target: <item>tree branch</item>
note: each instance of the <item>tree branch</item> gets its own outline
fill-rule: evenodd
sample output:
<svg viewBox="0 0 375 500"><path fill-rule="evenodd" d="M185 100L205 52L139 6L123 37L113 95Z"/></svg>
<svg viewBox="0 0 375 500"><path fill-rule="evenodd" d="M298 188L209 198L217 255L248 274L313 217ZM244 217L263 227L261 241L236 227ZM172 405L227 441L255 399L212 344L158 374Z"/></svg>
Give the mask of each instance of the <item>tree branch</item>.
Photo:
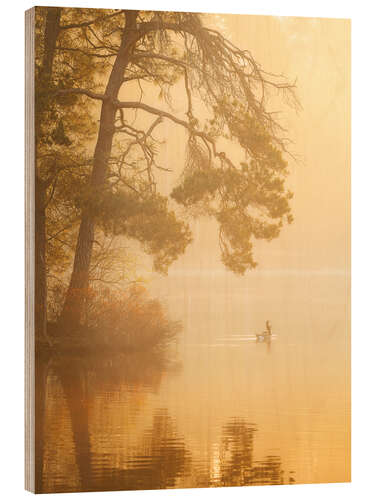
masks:
<svg viewBox="0 0 375 500"><path fill-rule="evenodd" d="M208 143L212 146L213 155L218 158L223 162L227 163L231 168L236 168L232 162L227 156L225 152L217 152L216 147L215 140L211 136L204 132L196 129L188 122L184 120L178 118L172 114L163 110L158 109L148 105L141 102L119 101L115 101L115 105L119 108L136 109L140 109L154 115L158 116L162 118L166 118L183 127L189 131L192 136L200 137L206 145Z"/></svg>
<svg viewBox="0 0 375 500"><path fill-rule="evenodd" d="M124 11L120 10L119 10L111 14L103 16L99 16L99 17L86 22L80 23L70 24L64 25L60 25L59 28L61 30L73 29L87 27L99 21L103 21L103 20L111 18L120 14Z"/></svg>
<svg viewBox="0 0 375 500"><path fill-rule="evenodd" d="M104 101L107 97L103 94L99 94L91 91L87 89L79 88L72 88L68 89L52 89L45 92L54 95L61 95L72 94L85 95L93 99Z"/></svg>

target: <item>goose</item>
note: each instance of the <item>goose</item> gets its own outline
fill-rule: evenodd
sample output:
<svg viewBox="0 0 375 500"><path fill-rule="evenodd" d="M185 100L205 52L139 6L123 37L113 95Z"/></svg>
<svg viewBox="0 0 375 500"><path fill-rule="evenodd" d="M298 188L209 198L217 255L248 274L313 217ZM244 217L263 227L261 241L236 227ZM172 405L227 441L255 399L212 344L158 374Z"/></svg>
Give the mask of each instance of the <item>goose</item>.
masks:
<svg viewBox="0 0 375 500"><path fill-rule="evenodd" d="M270 340L272 335L271 326L270 322L268 319L266 322L266 330L264 331L260 334L256 334L256 338L257 342L260 341L262 342L267 339L268 340Z"/></svg>

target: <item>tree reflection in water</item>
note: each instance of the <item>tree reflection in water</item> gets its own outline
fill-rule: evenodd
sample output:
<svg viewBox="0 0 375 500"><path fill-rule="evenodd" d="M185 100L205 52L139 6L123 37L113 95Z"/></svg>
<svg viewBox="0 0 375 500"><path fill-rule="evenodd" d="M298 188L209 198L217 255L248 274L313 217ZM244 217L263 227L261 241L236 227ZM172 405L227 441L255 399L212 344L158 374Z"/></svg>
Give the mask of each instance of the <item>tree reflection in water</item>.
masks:
<svg viewBox="0 0 375 500"><path fill-rule="evenodd" d="M149 393L157 391L164 372L175 368L164 353L152 351L147 353L134 353L104 356L70 354L58 355L51 353L38 354L36 369L38 373L35 404L36 418L35 438L36 448L36 492L57 491L89 491L97 488L94 484L92 465L92 442L95 437L89 434L90 414L89 404L100 394L115 393L118 389L133 392ZM67 445L64 441L69 440L66 435L62 440L64 444L60 443L62 430L55 416L46 423L46 415L52 413L47 404L52 404L51 398L57 400L57 408L66 407L67 416L58 415L58 420L64 421L64 431L70 428L73 444L74 461L78 470L78 479L74 479L74 474L67 474L64 478L63 468L67 468Z"/></svg>
<svg viewBox="0 0 375 500"><path fill-rule="evenodd" d="M285 482L280 456L270 455L261 460L254 459L255 426L239 418L230 419L222 428L217 447L218 454L204 465L194 449L190 450L174 419L165 408L153 410L152 422L142 431L142 423L138 420L143 416L145 405L143 397L151 392L157 392L164 372L169 369L167 360L154 354L133 354L127 356L121 355L108 358L80 357L76 355L40 357L39 374L44 386L38 387L36 405L38 413L36 433L37 452L36 461L38 492L157 489L181 487L212 487L294 483L291 471ZM117 392L129 394L122 403L124 411L113 421L112 405L116 406ZM103 406L97 406L98 396L106 398L110 395L115 397ZM129 441L129 435L138 429L142 432ZM54 399L56 407L49 406Z"/></svg>
<svg viewBox="0 0 375 500"><path fill-rule="evenodd" d="M256 430L255 424L248 424L245 420L236 418L229 421L222 429L222 437L220 449L220 475L213 485L218 486L270 485L284 484L284 471L282 470L281 457L270 455L259 461L254 461L254 437ZM289 476L288 482L293 484L294 478Z"/></svg>
<svg viewBox="0 0 375 500"><path fill-rule="evenodd" d="M166 409L159 409L154 413L152 428L146 431L141 446L142 452L131 457L124 465L124 469L117 469L110 471L108 477L103 476L95 489L112 490L164 489L175 487L179 479L188 474L190 467L191 458L183 440L177 433L174 420L170 417Z"/></svg>

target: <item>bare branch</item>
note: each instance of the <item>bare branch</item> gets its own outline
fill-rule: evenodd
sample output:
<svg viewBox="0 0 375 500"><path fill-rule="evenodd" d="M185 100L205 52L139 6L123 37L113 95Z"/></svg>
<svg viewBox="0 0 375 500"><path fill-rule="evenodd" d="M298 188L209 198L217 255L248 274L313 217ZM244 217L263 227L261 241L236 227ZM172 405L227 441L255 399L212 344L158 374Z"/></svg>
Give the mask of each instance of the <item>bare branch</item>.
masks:
<svg viewBox="0 0 375 500"><path fill-rule="evenodd" d="M100 16L96 18L86 22L71 24L64 25L60 25L59 28L61 30L75 29L80 28L91 26L91 25L96 23L96 22L111 18L116 16L122 13L124 11L120 10L119 10L111 14L103 16Z"/></svg>
<svg viewBox="0 0 375 500"><path fill-rule="evenodd" d="M85 95L93 99L104 101L107 97L103 94L99 94L91 91L87 89L79 88L72 88L68 89L52 89L45 92L54 95L63 95L72 94Z"/></svg>
<svg viewBox="0 0 375 500"><path fill-rule="evenodd" d="M234 164L230 161L224 152L217 152L216 147L215 140L205 132L196 129L188 122L184 120L178 118L172 114L163 110L158 109L148 105L141 102L136 102L118 101L114 104L119 108L136 109L140 109L149 113L157 116L166 118L183 127L188 130L191 135L198 137L210 144L212 148L214 156L215 156L226 162L231 167L235 168Z"/></svg>

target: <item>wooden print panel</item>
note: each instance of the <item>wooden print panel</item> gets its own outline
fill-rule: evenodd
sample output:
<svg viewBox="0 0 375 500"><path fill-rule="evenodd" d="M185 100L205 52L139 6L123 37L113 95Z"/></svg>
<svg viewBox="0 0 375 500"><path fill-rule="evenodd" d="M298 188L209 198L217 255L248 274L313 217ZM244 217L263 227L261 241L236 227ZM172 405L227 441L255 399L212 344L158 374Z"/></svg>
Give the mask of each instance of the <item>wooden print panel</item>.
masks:
<svg viewBox="0 0 375 500"><path fill-rule="evenodd" d="M350 481L350 24L348 20L38 7L28 13L28 149L28 199L31 204L28 243L28 313L27 488L37 492L54 492L236 486Z"/></svg>

